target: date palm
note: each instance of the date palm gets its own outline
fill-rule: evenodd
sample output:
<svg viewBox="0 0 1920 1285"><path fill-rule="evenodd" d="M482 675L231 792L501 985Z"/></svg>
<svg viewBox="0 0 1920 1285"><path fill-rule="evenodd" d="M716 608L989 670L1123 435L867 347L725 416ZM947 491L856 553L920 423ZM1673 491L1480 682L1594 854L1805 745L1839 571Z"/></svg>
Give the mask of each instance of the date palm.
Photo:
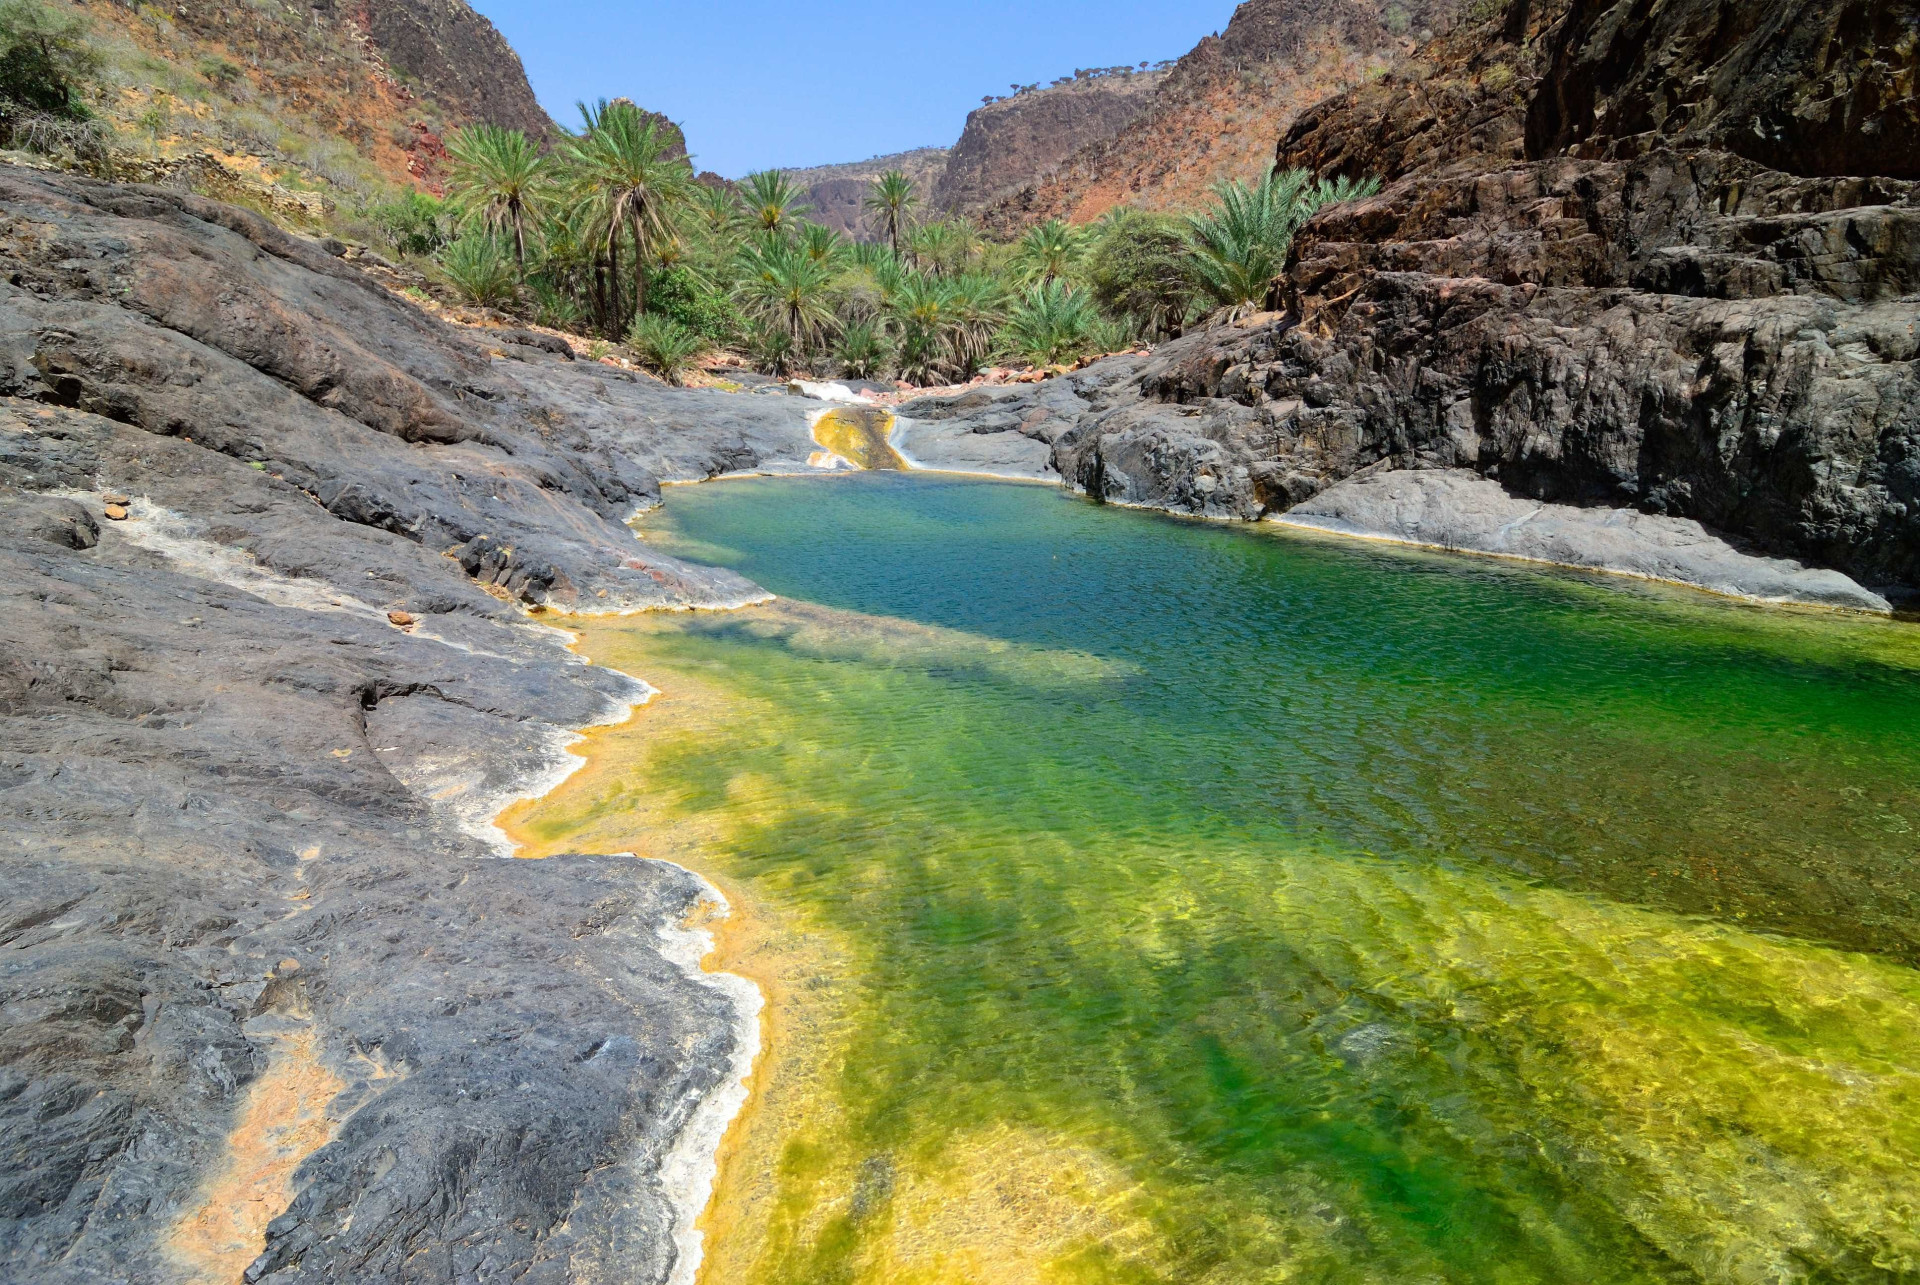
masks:
<svg viewBox="0 0 1920 1285"><path fill-rule="evenodd" d="M976 247L976 237L972 229L961 221L939 220L913 227L907 235L909 253L917 269L942 277L956 275L964 270Z"/></svg>
<svg viewBox="0 0 1920 1285"><path fill-rule="evenodd" d="M793 230L794 225L812 208L804 202L802 192L778 169L750 173L742 180L738 189L738 196L750 226L758 231L783 235Z"/></svg>
<svg viewBox="0 0 1920 1285"><path fill-rule="evenodd" d="M1237 179L1221 183L1214 188L1215 205L1210 211L1189 217L1187 232L1192 254L1192 270L1197 283L1229 320L1256 308L1266 299L1272 280L1283 271L1296 231L1325 204L1367 196L1379 189L1378 179L1315 181L1306 169L1281 170L1276 167L1251 188Z"/></svg>
<svg viewBox="0 0 1920 1285"><path fill-rule="evenodd" d="M1074 361L1086 352L1100 318L1089 298L1058 279L1037 282L1014 304L1002 338L1009 351L1039 367Z"/></svg>
<svg viewBox="0 0 1920 1285"><path fill-rule="evenodd" d="M902 272L887 304L889 322L899 335L899 363L902 377L919 384L931 383L953 367L953 341L960 323L960 309L954 284L923 272Z"/></svg>
<svg viewBox="0 0 1920 1285"><path fill-rule="evenodd" d="M478 224L483 231L511 238L517 273L525 275L528 224L537 217L537 207L548 163L535 144L520 131L483 124L458 129L447 141L452 164L449 184L451 200L456 212L466 221Z"/></svg>
<svg viewBox="0 0 1920 1285"><path fill-rule="evenodd" d="M845 243L839 232L826 226L808 221L801 221L797 226L795 244L810 257L831 267L839 267L845 256Z"/></svg>
<svg viewBox="0 0 1920 1285"><path fill-rule="evenodd" d="M741 252L737 298L746 312L764 326L786 333L794 350L803 353L810 351L818 338L833 326L836 320L833 294L836 272L832 264L813 258L805 249L776 236L764 234L754 238Z"/></svg>
<svg viewBox="0 0 1920 1285"><path fill-rule="evenodd" d="M1061 219L1050 219L1027 230L1018 243L1014 258L1014 265L1024 279L1030 282L1048 283L1061 279L1079 262L1084 253L1085 237L1076 229Z"/></svg>
<svg viewBox="0 0 1920 1285"><path fill-rule="evenodd" d="M912 182L902 171L895 169L883 173L872 185L863 205L886 235L895 257L899 256L902 231L919 201Z"/></svg>
<svg viewBox="0 0 1920 1285"><path fill-rule="evenodd" d="M704 182L695 184L692 205L699 219L709 233L715 236L724 236L733 231L742 216L731 189L724 186L711 186Z"/></svg>
<svg viewBox="0 0 1920 1285"><path fill-rule="evenodd" d="M957 374L968 379L979 370L991 354L995 334L1005 315L1005 293L999 281L985 273L969 272L953 278L947 304L950 320L947 342Z"/></svg>
<svg viewBox="0 0 1920 1285"><path fill-rule="evenodd" d="M661 128L658 121L625 100L616 100L588 116L593 126L568 146L576 193L593 209L596 229L603 241L612 293L611 311L616 323L622 314L619 292L619 252L623 236L629 237L634 250L633 268L635 315L644 315L648 263L660 245L673 236L675 217L690 199L694 181L690 163L679 147L677 135Z"/></svg>

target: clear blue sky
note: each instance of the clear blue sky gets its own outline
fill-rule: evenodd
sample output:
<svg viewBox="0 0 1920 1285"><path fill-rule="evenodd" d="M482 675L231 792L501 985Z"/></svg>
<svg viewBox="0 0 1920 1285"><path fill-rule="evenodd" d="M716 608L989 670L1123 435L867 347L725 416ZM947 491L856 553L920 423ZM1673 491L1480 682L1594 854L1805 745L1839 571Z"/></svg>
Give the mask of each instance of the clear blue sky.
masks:
<svg viewBox="0 0 1920 1285"><path fill-rule="evenodd" d="M502 31L524 60L533 88L551 115L570 127L578 121L575 100L625 95L684 124L698 165L733 178L753 169L862 160L872 155L956 141L967 114L985 94L1005 94L1012 83L1044 83L1076 69L1178 57L1230 19L1235 0L938 0L824 0L812 4L758 0L636 4L601 0L470 0Z"/></svg>

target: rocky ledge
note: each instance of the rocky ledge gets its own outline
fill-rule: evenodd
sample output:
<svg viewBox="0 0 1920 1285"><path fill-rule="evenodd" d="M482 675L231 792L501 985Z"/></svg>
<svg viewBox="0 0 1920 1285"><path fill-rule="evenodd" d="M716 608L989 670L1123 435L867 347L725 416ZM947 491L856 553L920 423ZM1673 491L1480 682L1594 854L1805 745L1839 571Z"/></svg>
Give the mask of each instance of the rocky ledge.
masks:
<svg viewBox="0 0 1920 1285"><path fill-rule="evenodd" d="M1696 523L1749 552L1839 571L1892 601L1913 600L1920 583L1920 135L1911 88L1920 52L1920 9L1910 0L1771 0L1741 7L1689 0L1648 7L1597 0L1513 0L1420 49L1390 76L1306 111L1277 146L1280 163L1390 180L1378 197L1326 210L1305 229L1263 315L1191 334L1144 357L1110 359L1045 386L901 409L904 416L1048 442L1052 467L1071 485L1101 499L1242 520L1282 514L1362 471L1465 469L1496 482L1515 500L1640 513Z"/></svg>
<svg viewBox="0 0 1920 1285"><path fill-rule="evenodd" d="M666 1280L692 1212L663 1168L696 1109L737 1073L742 1001L687 963L681 926L713 893L685 870L619 855L507 861L493 815L565 774L576 727L625 717L645 685L581 661L530 610L720 606L762 596L750 581L652 553L622 523L669 479L806 465L809 400L682 390L549 351L525 333L460 330L435 321L340 260L248 213L182 194L0 167L0 911L0 1278L45 1281Z"/></svg>
<svg viewBox="0 0 1920 1285"><path fill-rule="evenodd" d="M1559 505L1515 498L1496 483L1468 470L1398 470L1359 475L1337 484L1275 519L1285 525L1456 551L1466 551L1692 585L1754 602L1807 604L1884 614L1892 610L1888 601L1838 572L1742 552L1693 521L1623 509Z"/></svg>

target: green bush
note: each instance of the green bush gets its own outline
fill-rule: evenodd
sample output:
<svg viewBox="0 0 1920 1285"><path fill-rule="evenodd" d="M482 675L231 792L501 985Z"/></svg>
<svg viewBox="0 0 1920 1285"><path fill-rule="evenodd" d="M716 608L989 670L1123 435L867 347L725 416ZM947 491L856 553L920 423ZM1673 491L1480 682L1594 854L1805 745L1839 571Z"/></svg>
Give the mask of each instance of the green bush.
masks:
<svg viewBox="0 0 1920 1285"><path fill-rule="evenodd" d="M1083 270L1095 301L1111 315L1128 318L1143 335L1159 339L1180 332L1193 308L1195 288L1189 264L1189 244L1178 220L1125 208L1108 216L1100 225Z"/></svg>
<svg viewBox="0 0 1920 1285"><path fill-rule="evenodd" d="M741 314L727 295L710 287L685 266L676 266L657 273L650 281L647 300L648 311L660 313L712 343L725 344L737 339L743 328Z"/></svg>
<svg viewBox="0 0 1920 1285"><path fill-rule="evenodd" d="M628 330L627 344L636 354L642 364L670 383L679 384L693 361L707 346L698 334L662 313L651 312L638 318Z"/></svg>
<svg viewBox="0 0 1920 1285"><path fill-rule="evenodd" d="M467 234L448 244L441 255L441 266L448 280L466 301L477 306L495 306L510 301L515 293L516 279L511 252L499 238L492 234Z"/></svg>
<svg viewBox="0 0 1920 1285"><path fill-rule="evenodd" d="M849 322L842 330L836 354L842 372L848 377L861 379L872 378L885 368L888 355L884 336L872 321Z"/></svg>
<svg viewBox="0 0 1920 1285"><path fill-rule="evenodd" d="M754 367L764 373L777 376L786 375L791 370L794 353L793 336L777 325L761 322L750 326L744 337L745 346Z"/></svg>
<svg viewBox="0 0 1920 1285"><path fill-rule="evenodd" d="M222 57L216 56L208 56L200 59L197 64L197 70L202 77L217 88L225 91L242 78L242 69L236 64Z"/></svg>
<svg viewBox="0 0 1920 1285"><path fill-rule="evenodd" d="M441 202L426 193L408 190L399 200L375 206L369 210L369 216L391 246L400 254L432 255L447 244L444 209Z"/></svg>
<svg viewBox="0 0 1920 1285"><path fill-rule="evenodd" d="M90 115L83 96L99 72L100 57L86 41L86 23L77 16L61 13L33 0L0 0L0 115L9 119L27 113L42 113L69 119L84 119Z"/></svg>
<svg viewBox="0 0 1920 1285"><path fill-rule="evenodd" d="M528 282L535 306L535 319L538 324L560 330L575 330L585 321L585 312L576 298L547 280L536 278Z"/></svg>

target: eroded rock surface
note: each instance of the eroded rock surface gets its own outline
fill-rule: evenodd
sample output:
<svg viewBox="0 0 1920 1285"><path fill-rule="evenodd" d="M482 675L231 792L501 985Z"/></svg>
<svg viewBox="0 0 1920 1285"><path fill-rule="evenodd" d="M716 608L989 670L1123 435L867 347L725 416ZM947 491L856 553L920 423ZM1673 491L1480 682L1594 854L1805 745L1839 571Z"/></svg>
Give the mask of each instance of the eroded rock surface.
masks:
<svg viewBox="0 0 1920 1285"><path fill-rule="evenodd" d="M806 399L685 392L489 333L454 330L254 215L187 196L0 167L0 846L0 1278L41 1281L161 1281L664 1280L678 1210L658 1168L689 1112L728 1072L738 1016L731 1000L660 953L660 937L707 894L684 870L618 855L498 861L497 809L563 773L572 728L624 716L645 685L580 661L523 609L715 605L759 596L750 581L653 554L621 522L669 478L806 461Z"/></svg>

